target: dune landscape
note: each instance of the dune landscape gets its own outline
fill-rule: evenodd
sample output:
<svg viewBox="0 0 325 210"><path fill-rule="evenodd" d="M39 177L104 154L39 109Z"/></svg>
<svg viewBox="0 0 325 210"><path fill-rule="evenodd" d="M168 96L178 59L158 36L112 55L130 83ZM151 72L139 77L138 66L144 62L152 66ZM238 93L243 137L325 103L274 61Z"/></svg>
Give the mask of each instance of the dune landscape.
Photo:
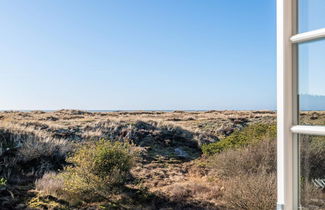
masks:
<svg viewBox="0 0 325 210"><path fill-rule="evenodd" d="M222 204L220 197L224 187L218 180L214 180L208 175L209 170L201 168L202 161L204 156L201 149L202 145L220 141L233 133L253 124L269 124L275 122L275 113L270 111L206 111L186 112L182 111L166 112L148 112L144 111L124 112L90 112L75 110L61 110L52 112L35 111L29 112L5 111L0 113L0 126L1 148L0 152L1 164L0 176L6 180L6 188L1 189L1 205L13 208L23 208L29 205L36 208L40 205L50 205L43 201L47 195L42 193L43 187L35 186L35 182L50 173L57 173L67 165L66 157L74 151L77 147L85 142L94 141L101 139L112 141L126 142L138 150L139 156L131 172L132 179L128 180L128 185L133 193L145 189L145 193L156 197L138 203L136 199L131 196L125 207L138 206L179 207L202 208L207 206L217 208ZM196 196L186 196L182 193L196 193ZM35 196L40 201L35 202ZM58 206L63 205L58 202Z"/></svg>
<svg viewBox="0 0 325 210"><path fill-rule="evenodd" d="M76 110L60 110L51 112L37 111L26 112L12 111L0 111L0 178L0 206L5 209L217 209L268 209L273 207L276 195L275 174L276 168L275 151L276 123L275 111L172 111L92 112ZM302 116L305 122L318 123L325 119L325 113L305 112ZM99 176L102 171L106 171L104 177ZM98 166L111 168L103 170ZM104 189L101 183L106 183Z"/></svg>

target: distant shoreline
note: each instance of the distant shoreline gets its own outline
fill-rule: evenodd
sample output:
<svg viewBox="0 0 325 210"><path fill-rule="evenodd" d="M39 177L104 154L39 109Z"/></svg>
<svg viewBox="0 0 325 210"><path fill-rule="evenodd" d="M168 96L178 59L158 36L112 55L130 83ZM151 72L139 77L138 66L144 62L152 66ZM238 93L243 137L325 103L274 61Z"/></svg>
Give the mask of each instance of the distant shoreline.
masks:
<svg viewBox="0 0 325 210"><path fill-rule="evenodd" d="M92 110L74 109L66 109L48 110L37 109L33 110L11 110L7 109L9 110L0 110L0 112L12 111L17 112L32 112L36 111L49 112L55 112L63 110L74 110L90 112L98 113L99 112L103 112L107 113L114 112L179 112L177 111L184 112L199 112L218 111L267 111L276 112L276 110L261 109L243 110L228 109L220 110L211 109L203 110ZM320 110L305 110L308 111L322 111Z"/></svg>

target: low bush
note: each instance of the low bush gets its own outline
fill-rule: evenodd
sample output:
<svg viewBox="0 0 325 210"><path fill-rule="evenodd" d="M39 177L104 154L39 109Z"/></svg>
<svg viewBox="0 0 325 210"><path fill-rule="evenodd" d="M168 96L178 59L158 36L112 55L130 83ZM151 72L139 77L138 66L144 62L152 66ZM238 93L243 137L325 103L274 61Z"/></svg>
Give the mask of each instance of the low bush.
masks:
<svg viewBox="0 0 325 210"><path fill-rule="evenodd" d="M133 165L135 155L130 145L125 143L101 140L97 142L86 143L82 146L71 156L67 160L71 165L66 167L62 172L54 176L50 174L37 181L36 186L41 192L56 196L57 196L72 203L76 203L82 201L96 201L105 199L109 199L116 189L125 183L129 174L130 170ZM59 183L63 182L60 189ZM53 184L43 184L47 182Z"/></svg>
<svg viewBox="0 0 325 210"><path fill-rule="evenodd" d="M256 209L266 210L275 208L276 198L276 150L275 129L274 125L258 124L249 126L242 131L237 132L226 138L224 144L217 144L218 147L213 148L208 154L206 158L206 166L209 170L209 176L223 178L225 192L224 190L223 200L228 209L241 209L245 210Z"/></svg>
<svg viewBox="0 0 325 210"><path fill-rule="evenodd" d="M217 176L230 177L240 175L262 173L262 172L269 173L276 172L276 148L275 139L267 139L255 144L249 145L243 148L232 149L210 156L207 160L207 165L214 173L215 171Z"/></svg>
<svg viewBox="0 0 325 210"><path fill-rule="evenodd" d="M234 177L230 179L225 183L225 187L224 200L228 207L236 209L250 210L255 209L262 210L266 210L275 209L276 203L276 176L274 172L269 174L265 173L259 173L257 174L250 174L238 176Z"/></svg>
<svg viewBox="0 0 325 210"><path fill-rule="evenodd" d="M203 154L207 155L207 156L215 154L228 149L237 148L243 147L248 145L251 144L259 142L265 139L275 139L276 137L276 125L274 124L268 124L258 123L249 126L240 131L236 131L229 136L217 142L216 142L209 144L202 145L202 150Z"/></svg>

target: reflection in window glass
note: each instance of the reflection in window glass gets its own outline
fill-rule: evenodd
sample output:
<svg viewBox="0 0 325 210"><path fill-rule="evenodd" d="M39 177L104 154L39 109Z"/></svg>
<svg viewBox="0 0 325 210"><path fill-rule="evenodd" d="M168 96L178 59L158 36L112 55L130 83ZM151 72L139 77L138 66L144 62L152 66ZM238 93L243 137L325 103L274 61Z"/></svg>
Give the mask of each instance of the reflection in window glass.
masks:
<svg viewBox="0 0 325 210"><path fill-rule="evenodd" d="M323 0L299 0L299 11L298 9L299 17L299 33L305 32L322 28L325 28L325 1Z"/></svg>
<svg viewBox="0 0 325 210"><path fill-rule="evenodd" d="M299 135L300 149L300 185L300 204L303 209L325 209L325 136L315 136Z"/></svg>
<svg viewBox="0 0 325 210"><path fill-rule="evenodd" d="M299 74L298 72L299 78L299 97L300 119L300 124L325 125L325 62L325 40L318 40L320 41L309 42L300 44L298 49L299 53Z"/></svg>

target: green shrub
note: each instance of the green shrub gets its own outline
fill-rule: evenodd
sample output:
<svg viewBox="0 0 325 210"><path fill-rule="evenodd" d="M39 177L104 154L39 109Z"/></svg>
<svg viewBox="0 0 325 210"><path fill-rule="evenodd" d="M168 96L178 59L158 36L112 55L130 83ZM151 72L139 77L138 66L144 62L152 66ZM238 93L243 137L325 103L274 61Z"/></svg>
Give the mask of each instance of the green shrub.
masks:
<svg viewBox="0 0 325 210"><path fill-rule="evenodd" d="M0 178L0 188L3 187L5 187L7 184L7 180L4 178Z"/></svg>
<svg viewBox="0 0 325 210"><path fill-rule="evenodd" d="M113 189L118 185L124 184L133 164L134 157L130 145L125 143L101 140L93 144L87 144L83 146L72 156L66 160L74 165L67 167L63 173L61 174L64 180L64 191L65 191L81 200L88 199L92 200L94 198L100 196L106 199L111 194Z"/></svg>
<svg viewBox="0 0 325 210"><path fill-rule="evenodd" d="M52 183L52 187L42 184L43 182L39 180L37 185L41 192L45 192L54 196L58 196L63 199L68 201L73 204L83 201L88 202L109 199L127 180L134 162L135 154L130 145L125 143L100 140L101 141L87 143L83 145L71 156L66 161L72 164L66 167L63 171L55 176L44 177L44 179L49 178L54 180L47 180L46 183ZM57 183L59 183L63 182L61 189L58 188Z"/></svg>
<svg viewBox="0 0 325 210"><path fill-rule="evenodd" d="M73 164L75 167L68 167L68 169L82 169L83 171L87 171L100 178L112 184L122 183L131 168L133 163L133 158L130 145L125 143L101 140L92 144L86 144L77 150L74 155L68 158L67 161Z"/></svg>
<svg viewBox="0 0 325 210"><path fill-rule="evenodd" d="M220 141L214 143L208 144L206 144L202 146L202 150L203 154L208 155L212 155L228 149L242 147L259 142L265 139L275 139L276 137L276 125L274 124L267 124L257 123L259 124L254 124L247 127L240 131L236 131L229 136Z"/></svg>

